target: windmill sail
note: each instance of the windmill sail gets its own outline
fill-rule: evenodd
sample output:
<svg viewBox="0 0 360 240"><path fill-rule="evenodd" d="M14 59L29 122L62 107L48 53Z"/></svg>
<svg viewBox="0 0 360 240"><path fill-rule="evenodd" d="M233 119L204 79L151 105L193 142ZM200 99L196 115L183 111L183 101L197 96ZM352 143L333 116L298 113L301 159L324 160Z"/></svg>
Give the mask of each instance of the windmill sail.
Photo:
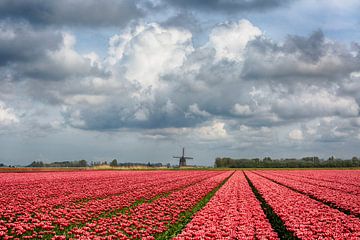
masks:
<svg viewBox="0 0 360 240"><path fill-rule="evenodd" d="M185 149L183 146L182 151L182 155L181 157L175 156L172 157L174 158L178 158L179 160L179 167L186 166L186 159L193 159L193 157L185 157Z"/></svg>

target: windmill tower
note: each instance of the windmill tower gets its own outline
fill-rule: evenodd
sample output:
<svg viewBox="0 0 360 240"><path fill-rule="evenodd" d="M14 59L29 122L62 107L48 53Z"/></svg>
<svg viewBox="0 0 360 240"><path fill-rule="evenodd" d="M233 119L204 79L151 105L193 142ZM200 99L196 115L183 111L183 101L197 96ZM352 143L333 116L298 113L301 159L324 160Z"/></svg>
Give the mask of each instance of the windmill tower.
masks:
<svg viewBox="0 0 360 240"><path fill-rule="evenodd" d="M174 158L178 158L179 160L179 167L187 166L186 165L186 159L194 159L191 157L185 157L185 149L183 146L182 151L182 155L181 157L175 156L172 157Z"/></svg>

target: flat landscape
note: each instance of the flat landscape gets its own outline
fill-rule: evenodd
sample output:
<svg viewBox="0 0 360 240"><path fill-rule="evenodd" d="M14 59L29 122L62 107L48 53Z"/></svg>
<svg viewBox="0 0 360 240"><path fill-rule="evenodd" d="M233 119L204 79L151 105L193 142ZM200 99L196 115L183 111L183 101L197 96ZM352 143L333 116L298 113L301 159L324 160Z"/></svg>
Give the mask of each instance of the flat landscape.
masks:
<svg viewBox="0 0 360 240"><path fill-rule="evenodd" d="M193 239L360 239L360 170L225 170L221 171L201 170L182 170L180 171L72 171L9 173L0 173L0 239Z"/></svg>

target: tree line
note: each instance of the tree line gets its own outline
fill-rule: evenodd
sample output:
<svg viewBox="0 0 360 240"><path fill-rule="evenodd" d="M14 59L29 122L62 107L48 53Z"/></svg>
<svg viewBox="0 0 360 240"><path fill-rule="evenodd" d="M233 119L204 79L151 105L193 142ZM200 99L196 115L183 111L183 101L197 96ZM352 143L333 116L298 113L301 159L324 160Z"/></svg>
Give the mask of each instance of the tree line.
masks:
<svg viewBox="0 0 360 240"><path fill-rule="evenodd" d="M88 165L86 160L81 160L77 161L65 161L59 162L45 163L41 161L34 161L29 165L26 167L87 167L87 165Z"/></svg>
<svg viewBox="0 0 360 240"><path fill-rule="evenodd" d="M113 159L112 161L108 163L107 161L95 161L97 162L91 161L89 164L86 160L72 161L65 161L59 162L45 163L41 161L34 161L26 167L36 167L34 168L41 167L89 167L105 165L109 165L112 167L118 167L116 166L125 167L134 167L138 166L153 167L161 167L164 165L161 163L149 163L151 162L145 163L132 163L128 162L122 163L118 163L117 159Z"/></svg>
<svg viewBox="0 0 360 240"><path fill-rule="evenodd" d="M296 158L288 159L271 159L270 157L266 157L262 159L258 158L248 159L234 159L227 157L219 157L215 159L215 167L218 168L314 168L312 167L321 168L331 168L354 167L360 167L360 161L358 157L354 157L351 159L342 159L333 157L333 156L326 160L320 158L315 156L313 157L304 157L300 159L294 159Z"/></svg>

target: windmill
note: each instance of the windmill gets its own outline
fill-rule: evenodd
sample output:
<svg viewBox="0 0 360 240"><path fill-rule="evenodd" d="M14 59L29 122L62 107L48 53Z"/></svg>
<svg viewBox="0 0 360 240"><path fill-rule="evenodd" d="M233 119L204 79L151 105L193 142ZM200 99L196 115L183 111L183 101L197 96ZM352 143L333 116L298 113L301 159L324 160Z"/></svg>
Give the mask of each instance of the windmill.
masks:
<svg viewBox="0 0 360 240"><path fill-rule="evenodd" d="M172 157L175 158L179 158L179 167L186 166L186 159L194 159L191 157L185 157L184 155L185 149L183 146L182 151L182 155L181 157L175 156Z"/></svg>

